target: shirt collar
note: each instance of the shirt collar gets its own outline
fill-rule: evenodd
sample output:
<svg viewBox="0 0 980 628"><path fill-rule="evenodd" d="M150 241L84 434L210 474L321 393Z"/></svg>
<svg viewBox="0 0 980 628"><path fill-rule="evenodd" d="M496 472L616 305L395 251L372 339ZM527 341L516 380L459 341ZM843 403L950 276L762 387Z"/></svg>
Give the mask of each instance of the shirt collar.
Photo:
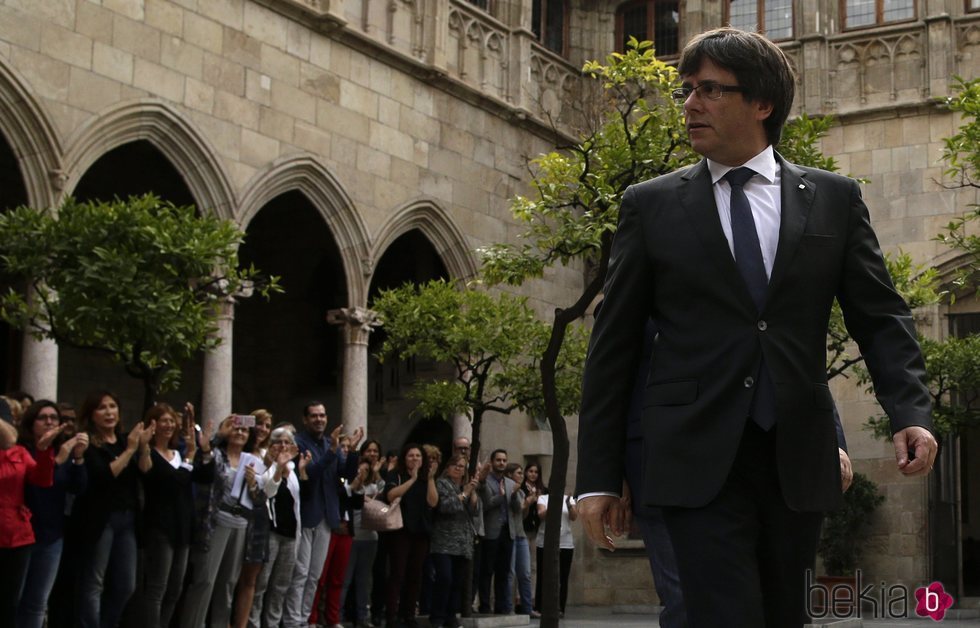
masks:
<svg viewBox="0 0 980 628"><path fill-rule="evenodd" d="M775 182L777 166L773 149L769 144L764 150L741 165L750 168L767 180L767 182L771 184ZM735 167L725 165L715 162L710 159L706 159L713 185L726 174Z"/></svg>

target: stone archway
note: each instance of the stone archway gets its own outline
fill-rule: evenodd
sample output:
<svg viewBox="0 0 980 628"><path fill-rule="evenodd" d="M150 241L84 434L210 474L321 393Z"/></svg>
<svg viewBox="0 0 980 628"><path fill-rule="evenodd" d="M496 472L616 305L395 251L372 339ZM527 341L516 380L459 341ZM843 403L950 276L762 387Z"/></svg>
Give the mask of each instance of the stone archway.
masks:
<svg viewBox="0 0 980 628"><path fill-rule="evenodd" d="M92 118L76 132L65 154L64 190L72 194L83 178L90 174L93 165L106 154L124 145L142 141L147 143L160 153L177 173L188 191L188 195L200 211L212 211L223 218L232 218L236 203L233 189L214 149L209 142L180 112L165 102L147 98L114 105Z"/></svg>
<svg viewBox="0 0 980 628"><path fill-rule="evenodd" d="M21 175L16 155L4 136L0 134L0 211L28 204L28 192ZM23 333L0 320L0 385L4 391L20 388ZM11 287L23 290L22 282L16 282L0 277L0 290L5 291Z"/></svg>
<svg viewBox="0 0 980 628"><path fill-rule="evenodd" d="M379 260L390 248L395 241L408 232L415 230L425 237L431 247L438 256L450 277L465 280L476 276L478 270L472 250L465 236L445 210L432 201L418 200L404 205L393 212L390 219L381 228L372 248L372 260Z"/></svg>
<svg viewBox="0 0 980 628"><path fill-rule="evenodd" d="M433 418L429 417L409 419L410 413L417 403L407 395L416 380L452 375L445 365L413 358L405 360L388 360L383 364L375 357L384 339L384 326L376 330L369 340L368 387L368 404L370 432L386 446L400 446L421 423ZM421 284L433 279L450 279L451 275L437 249L421 229L412 228L391 240L376 264L369 291L369 301L382 290L397 287L406 283ZM449 426L450 439L452 430Z"/></svg>
<svg viewBox="0 0 980 628"><path fill-rule="evenodd" d="M195 204L196 199L184 176L154 144L143 138L113 147L88 165L87 170L74 180L71 194L79 201L108 200L153 192L162 199L180 205ZM130 423L138 419L143 400L142 383L126 375L121 367L103 353L61 346L58 359L58 398L78 403L92 390L108 389L119 395L125 422ZM162 395L159 399L180 408L187 400L200 405L203 370L203 355L187 364L181 365L183 373L180 388Z"/></svg>
<svg viewBox="0 0 980 628"><path fill-rule="evenodd" d="M332 417L339 415L343 346L336 329L326 323L327 310L345 307L350 299L339 248L317 207L304 193L294 189L282 193L266 202L249 220L239 258L243 265L253 264L264 273L278 276L285 291L266 302L255 296L241 300L235 306L233 356L232 404L235 411L246 412L262 407L271 411L277 420L300 420L302 407L313 398L324 403Z"/></svg>
<svg viewBox="0 0 980 628"><path fill-rule="evenodd" d="M58 188L61 183L61 143L54 126L41 106L34 98L33 91L26 80L4 62L0 60L0 142L0 209L26 204L38 208L47 208L55 203ZM57 346L51 341L40 342L11 329L5 324L0 324L0 383L5 389L20 388L36 396L55 397L57 384Z"/></svg>
<svg viewBox="0 0 980 628"><path fill-rule="evenodd" d="M54 126L33 96L33 91L18 74L4 63L0 61L0 131L16 160L26 197L25 203L38 208L49 207L55 202L56 190L62 183L61 157L62 147Z"/></svg>
<svg viewBox="0 0 980 628"><path fill-rule="evenodd" d="M363 306L366 302L367 287L365 279L368 275L371 261L366 228L350 197L330 170L321 163L315 156L307 154L297 154L275 160L267 170L256 175L248 185L242 196L236 219L242 225L249 225L254 217L273 199L287 192L297 191L303 194L321 216L339 250L348 292L347 305L352 307Z"/></svg>

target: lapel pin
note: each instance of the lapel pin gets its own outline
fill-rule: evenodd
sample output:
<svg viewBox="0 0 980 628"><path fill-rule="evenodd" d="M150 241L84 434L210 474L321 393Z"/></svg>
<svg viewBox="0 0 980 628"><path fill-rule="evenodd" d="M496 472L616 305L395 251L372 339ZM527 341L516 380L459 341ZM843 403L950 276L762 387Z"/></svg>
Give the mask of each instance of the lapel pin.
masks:
<svg viewBox="0 0 980 628"><path fill-rule="evenodd" d="M805 189L805 185L801 183L798 187L802 190Z"/></svg>

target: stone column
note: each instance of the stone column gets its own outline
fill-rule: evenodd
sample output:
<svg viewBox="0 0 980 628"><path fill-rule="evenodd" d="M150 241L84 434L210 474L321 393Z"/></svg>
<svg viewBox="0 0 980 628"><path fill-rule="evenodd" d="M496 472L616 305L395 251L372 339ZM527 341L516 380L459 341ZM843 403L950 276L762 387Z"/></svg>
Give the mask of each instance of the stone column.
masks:
<svg viewBox="0 0 980 628"><path fill-rule="evenodd" d="M58 345L51 339L37 340L26 331L23 338L21 366L20 388L37 399L58 400L58 360L59 354Z"/></svg>
<svg viewBox="0 0 980 628"><path fill-rule="evenodd" d="M234 300L229 298L222 303L218 319L218 329L216 335L220 342L217 347L205 354L203 369L202 404L197 413L199 422L206 420L215 424L212 429L217 429L217 424L232 411L232 383L233 371L232 352L234 309Z"/></svg>
<svg viewBox="0 0 980 628"><path fill-rule="evenodd" d="M30 394L36 399L58 400L58 365L59 349L55 341L49 339L37 340L26 330L23 334L21 364L20 389ZM27 298L30 304L35 301L35 293L33 288L29 288Z"/></svg>
<svg viewBox="0 0 980 628"><path fill-rule="evenodd" d="M468 438L472 443L472 421L468 413L459 413L454 415L452 419L453 435L453 439L464 437Z"/></svg>
<svg viewBox="0 0 980 628"><path fill-rule="evenodd" d="M381 324L377 313L366 308L354 307L331 310L327 311L327 320L329 324L340 326L344 344L344 359L342 383L342 406L341 410L345 433L350 434L358 427L362 428L367 436L368 392L368 340L371 331Z"/></svg>

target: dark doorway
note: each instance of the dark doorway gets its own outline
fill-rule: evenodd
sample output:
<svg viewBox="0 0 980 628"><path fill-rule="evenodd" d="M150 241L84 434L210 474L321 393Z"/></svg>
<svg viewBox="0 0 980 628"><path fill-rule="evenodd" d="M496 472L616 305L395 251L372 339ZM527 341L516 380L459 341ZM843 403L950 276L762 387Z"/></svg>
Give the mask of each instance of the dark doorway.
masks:
<svg viewBox="0 0 980 628"><path fill-rule="evenodd" d="M416 380L452 376L449 366L412 358L401 360L390 359L382 364L376 356L384 340L384 326L372 333L369 343L369 409L370 433L388 447L404 443L415 424L410 412L417 404L408 395ZM442 260L426 236L420 230L411 230L401 236L390 245L379 261L369 290L369 305L380 291L397 287L407 283L418 285L434 279L448 279L449 275ZM447 427L451 439L451 426L440 418Z"/></svg>
<svg viewBox="0 0 980 628"><path fill-rule="evenodd" d="M27 192L16 156L5 137L0 133L0 210L6 210L28 204ZM13 329L5 322L0 322L0 386L6 391L20 389L20 368L23 333ZM5 292L12 287L25 288L16 284L11 278L0 276L0 290ZM34 395L34 391L27 391Z"/></svg>
<svg viewBox="0 0 980 628"><path fill-rule="evenodd" d="M164 155L148 141L140 140L116 148L103 155L90 167L73 191L73 196L80 201L123 199L152 192L163 200L179 205L193 205L194 199L182 176ZM143 401L142 382L125 374L123 368L109 357L92 350L84 350L61 346L59 350L59 400L80 404L87 394L95 390L108 389L120 396L124 422L127 427L140 418ZM182 380L179 389L161 394L160 399L180 408L188 400L200 405L203 371L203 354L190 363L182 365Z"/></svg>
<svg viewBox="0 0 980 628"><path fill-rule="evenodd" d="M283 194L265 205L249 224L245 241L239 253L242 265L253 264L265 274L278 276L285 291L266 301L257 296L240 301L235 308L233 357L234 369L233 405L236 411L246 412L261 407L273 412L276 420L300 420L303 406L312 399L324 402L331 418L340 416L340 394L343 348L339 329L326 323L327 310L348 306L347 289L340 252L323 218L306 196L296 191Z"/></svg>
<svg viewBox="0 0 980 628"><path fill-rule="evenodd" d="M932 577L945 583L951 591L956 590L959 596L980 596L980 481L980 429L974 428L944 437L930 480L930 531L932 554ZM950 314L950 334L956 338L980 334L980 313Z"/></svg>

